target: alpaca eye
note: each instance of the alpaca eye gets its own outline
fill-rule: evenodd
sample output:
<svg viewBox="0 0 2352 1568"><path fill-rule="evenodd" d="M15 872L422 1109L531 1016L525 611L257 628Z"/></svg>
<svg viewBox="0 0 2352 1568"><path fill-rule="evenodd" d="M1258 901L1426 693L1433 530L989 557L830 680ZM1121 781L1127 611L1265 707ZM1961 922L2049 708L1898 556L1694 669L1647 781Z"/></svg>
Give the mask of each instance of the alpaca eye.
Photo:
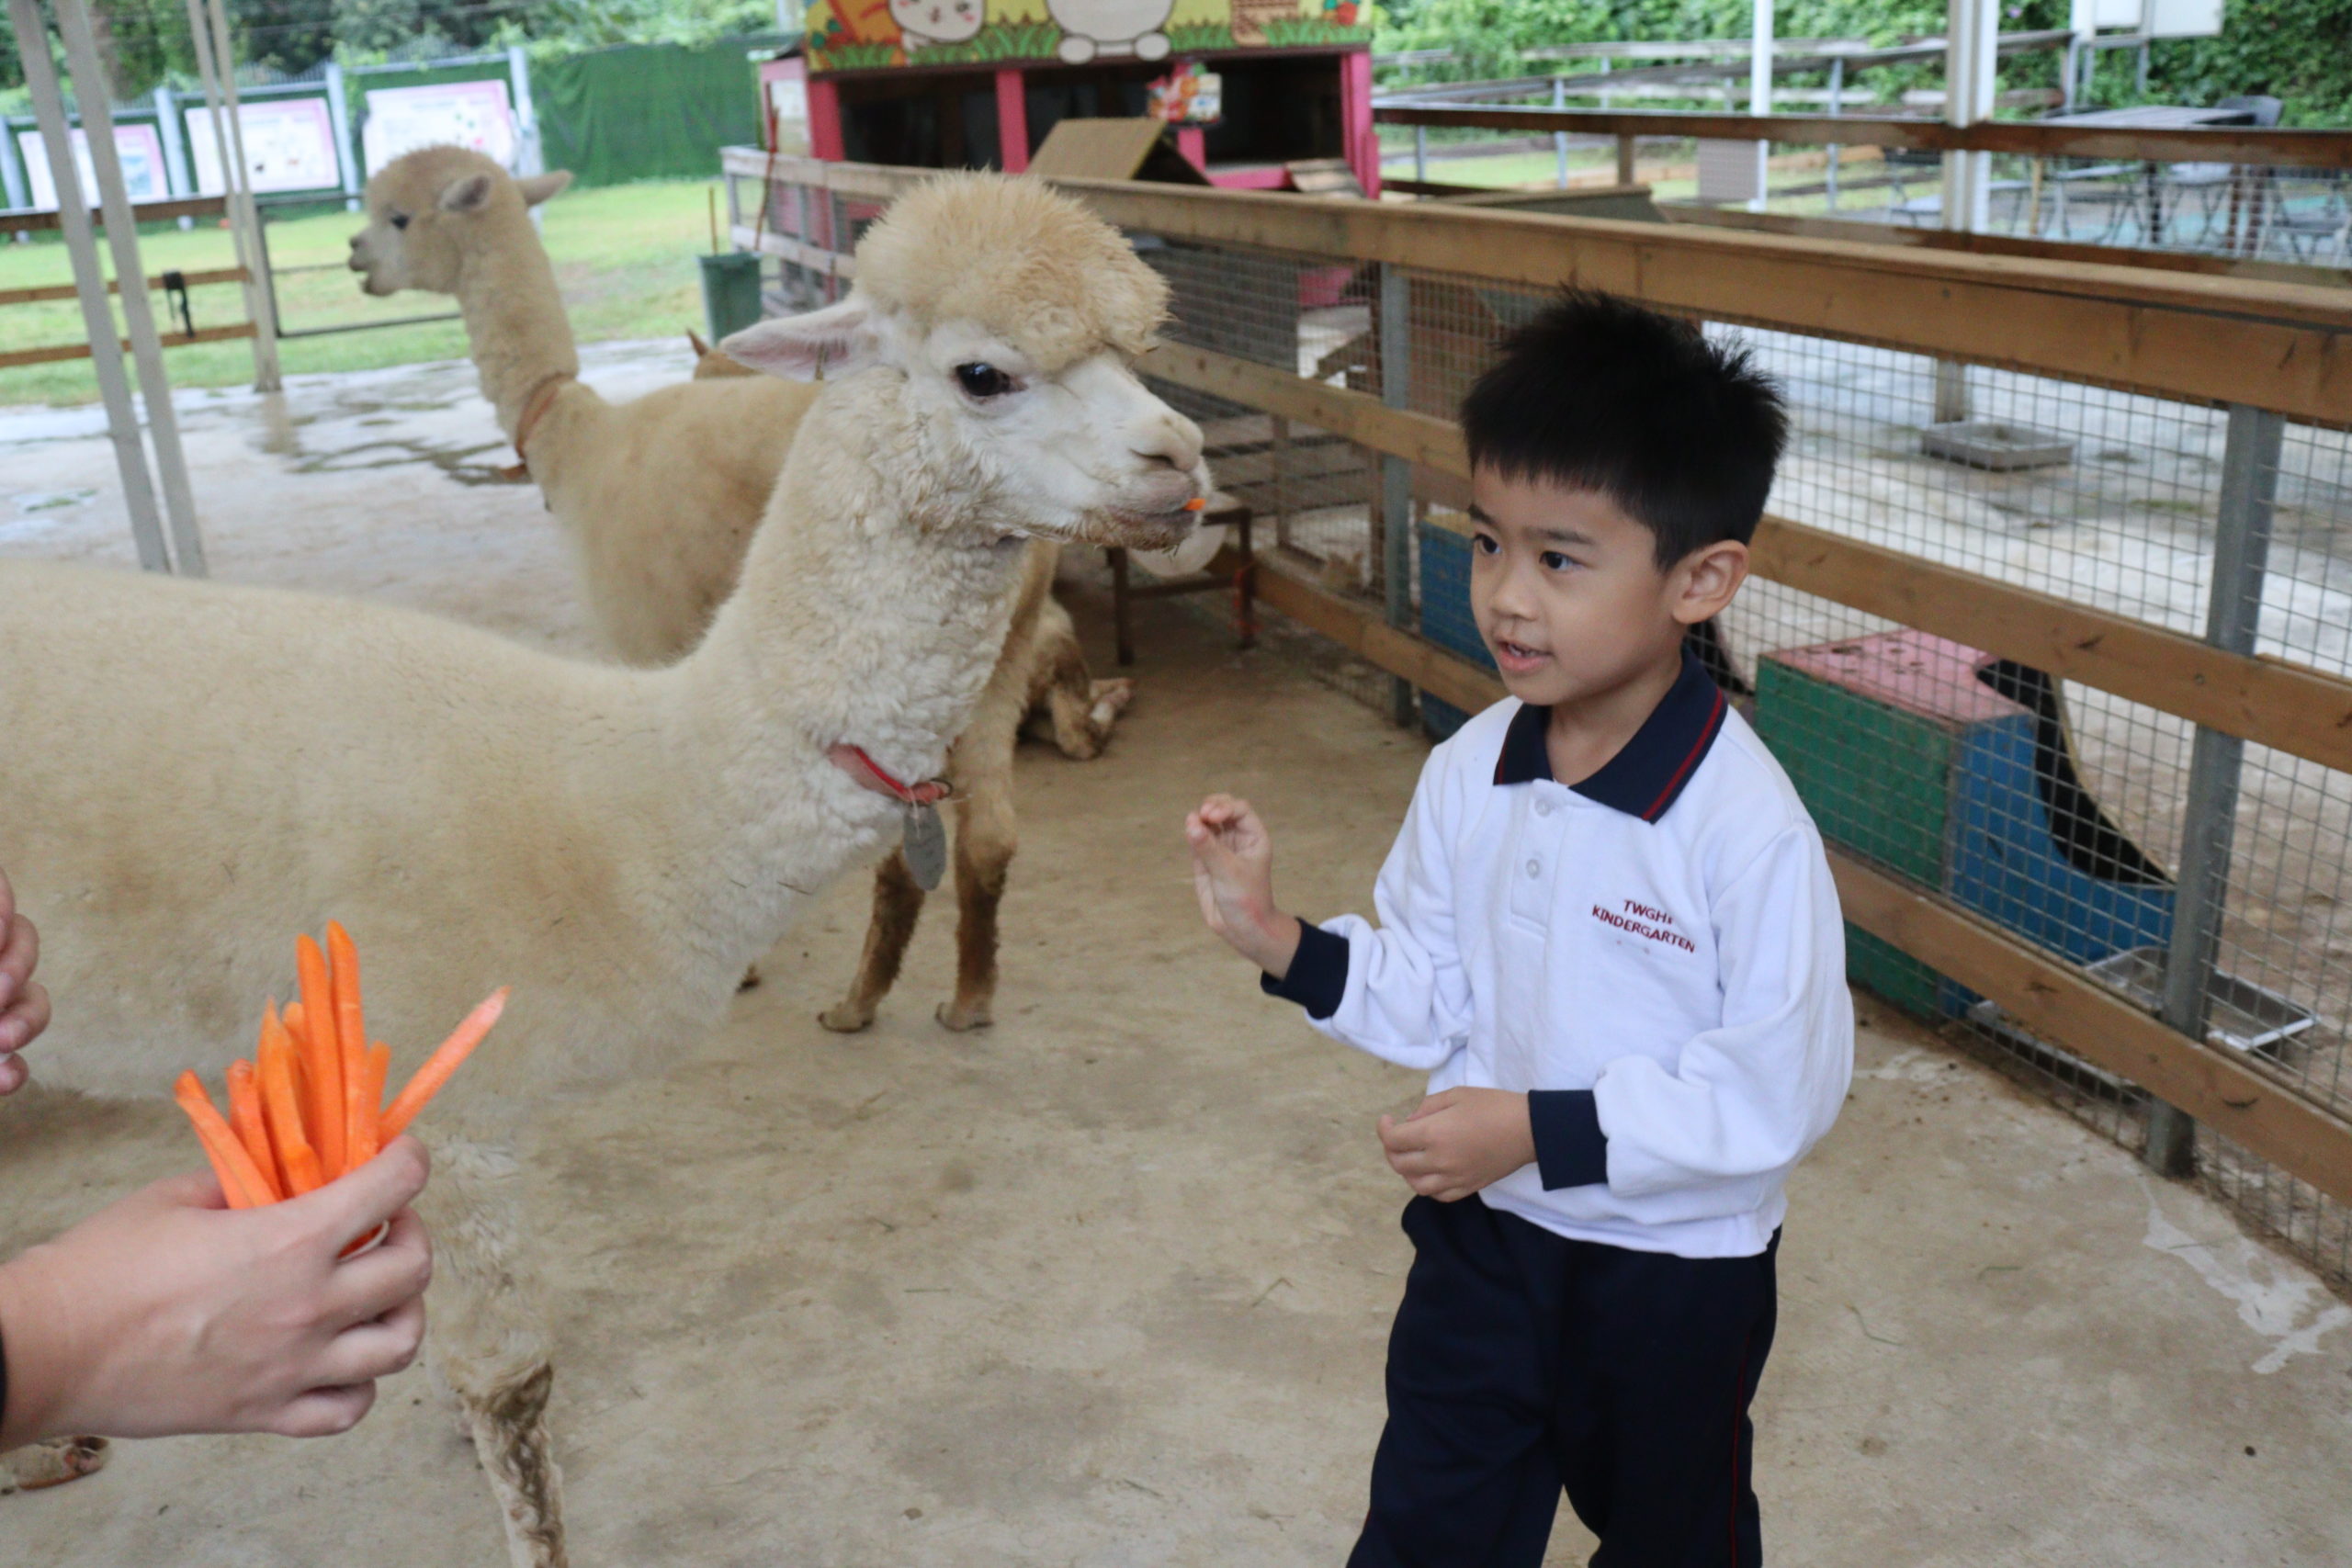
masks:
<svg viewBox="0 0 2352 1568"><path fill-rule="evenodd" d="M1013 389L1015 384L1012 378L997 367L983 362L974 362L956 367L954 373L964 392L976 400L985 400L1002 395Z"/></svg>
<svg viewBox="0 0 2352 1568"><path fill-rule="evenodd" d="M396 230L405 230L411 220L407 214L396 213L390 216L390 221Z"/></svg>

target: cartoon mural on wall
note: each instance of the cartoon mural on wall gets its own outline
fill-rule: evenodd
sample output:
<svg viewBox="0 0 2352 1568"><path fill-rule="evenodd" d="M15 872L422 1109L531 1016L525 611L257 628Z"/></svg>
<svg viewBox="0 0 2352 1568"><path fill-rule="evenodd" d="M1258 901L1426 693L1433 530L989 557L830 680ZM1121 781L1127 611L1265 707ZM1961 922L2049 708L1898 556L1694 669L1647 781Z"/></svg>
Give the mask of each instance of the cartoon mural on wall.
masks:
<svg viewBox="0 0 2352 1568"><path fill-rule="evenodd" d="M1372 6L1355 0L810 0L807 11L807 55L811 72L1024 61L1160 60L1170 56L1238 49L1369 44L1373 30Z"/></svg>

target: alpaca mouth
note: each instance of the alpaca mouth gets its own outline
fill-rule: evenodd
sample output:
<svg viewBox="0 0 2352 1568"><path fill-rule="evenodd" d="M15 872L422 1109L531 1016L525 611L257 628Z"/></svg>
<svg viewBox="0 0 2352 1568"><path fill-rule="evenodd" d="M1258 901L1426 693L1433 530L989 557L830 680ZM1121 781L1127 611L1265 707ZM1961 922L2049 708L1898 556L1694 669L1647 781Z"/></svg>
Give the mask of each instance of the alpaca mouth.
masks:
<svg viewBox="0 0 2352 1568"><path fill-rule="evenodd" d="M1148 513L1114 510L1102 513L1099 528L1090 525L1086 534L1102 536L1083 541L1143 550L1165 550L1182 543L1192 532L1199 516L1196 511L1181 509L1170 513Z"/></svg>

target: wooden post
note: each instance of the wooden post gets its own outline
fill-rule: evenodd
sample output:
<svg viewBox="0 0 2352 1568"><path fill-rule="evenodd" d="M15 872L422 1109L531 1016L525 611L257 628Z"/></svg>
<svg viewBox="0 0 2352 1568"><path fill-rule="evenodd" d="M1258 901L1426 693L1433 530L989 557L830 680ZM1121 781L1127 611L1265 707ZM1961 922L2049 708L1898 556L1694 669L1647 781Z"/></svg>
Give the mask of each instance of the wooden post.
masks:
<svg viewBox="0 0 2352 1568"><path fill-rule="evenodd" d="M1024 173L1029 165L1030 150L1025 105L1024 73L1017 68L1004 68L995 72L994 81L997 112L1000 165L1006 174Z"/></svg>
<svg viewBox="0 0 2352 1568"><path fill-rule="evenodd" d="M845 143L838 84L829 75L812 73L808 81L808 100L811 155L821 160L835 162L846 161Z"/></svg>
<svg viewBox="0 0 2352 1568"><path fill-rule="evenodd" d="M1381 193L1382 168L1377 129L1374 122L1372 107L1373 83L1371 56L1368 48L1350 51L1340 57L1341 122L1344 153L1366 197L1376 200Z"/></svg>

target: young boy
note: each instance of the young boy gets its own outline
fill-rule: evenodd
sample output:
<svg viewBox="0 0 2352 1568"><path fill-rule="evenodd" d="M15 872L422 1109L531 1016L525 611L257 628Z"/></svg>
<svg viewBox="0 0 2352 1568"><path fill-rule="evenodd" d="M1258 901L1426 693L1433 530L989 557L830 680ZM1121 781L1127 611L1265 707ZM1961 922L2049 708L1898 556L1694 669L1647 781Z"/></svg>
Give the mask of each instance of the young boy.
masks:
<svg viewBox="0 0 2352 1568"><path fill-rule="evenodd" d="M1510 694L1431 754L1374 892L1379 926L1354 916L1304 925L1273 902L1269 832L1244 801L1212 795L1186 822L1204 917L1329 1035L1392 1061L1432 1070L1430 1097L1404 1122L1379 1124L1388 1161L1415 1190L1402 1222L1417 1250L1389 1346L1386 1424L1372 1467L1371 1508L1351 1565L1536 1568L1564 1487L1610 1568L1755 1568L1761 1556L1747 1412L1774 1332L1776 1250L1787 1174L1832 1123L1850 1078L1852 1024L1838 902L1817 833L1781 769L1684 647L1685 631L1722 612L1739 589L1786 425L1776 390L1746 359L1682 324L1602 296L1571 293L1512 335L1462 409L1474 478L1472 610Z"/></svg>

